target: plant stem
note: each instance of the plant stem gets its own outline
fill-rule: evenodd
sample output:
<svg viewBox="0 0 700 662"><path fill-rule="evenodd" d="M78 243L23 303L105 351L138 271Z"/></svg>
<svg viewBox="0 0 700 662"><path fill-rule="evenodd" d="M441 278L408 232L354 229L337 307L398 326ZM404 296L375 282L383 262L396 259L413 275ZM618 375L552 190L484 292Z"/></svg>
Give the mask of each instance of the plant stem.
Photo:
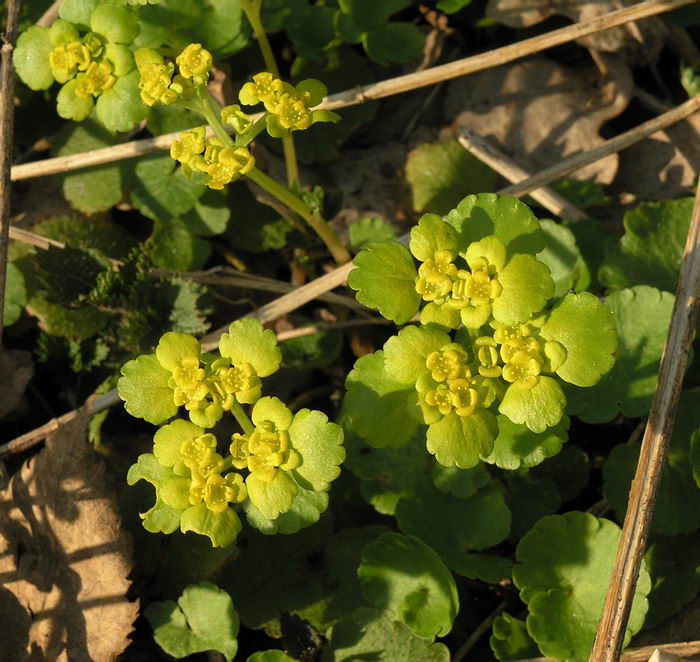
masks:
<svg viewBox="0 0 700 662"><path fill-rule="evenodd" d="M261 4L259 0L241 0L241 5L254 31L266 68L277 78L281 78L278 66L268 40L260 15L260 8ZM282 138L282 142L287 175L287 180L290 187L299 180L299 173L293 136L290 134Z"/></svg>
<svg viewBox="0 0 700 662"><path fill-rule="evenodd" d="M227 146L234 146L234 141L225 129L220 118L220 110L204 85L197 88L197 94L201 102L201 106L198 110L204 117L212 128L216 136Z"/></svg>
<svg viewBox="0 0 700 662"><path fill-rule="evenodd" d="M234 397L234 400L230 410L240 426L244 433L244 434L249 435L253 433L255 429L252 422L238 402Z"/></svg>
<svg viewBox="0 0 700 662"><path fill-rule="evenodd" d="M283 186L272 179L256 168L245 175L306 220L325 244L338 264L345 264L351 260L351 255L338 236L317 210L313 209Z"/></svg>

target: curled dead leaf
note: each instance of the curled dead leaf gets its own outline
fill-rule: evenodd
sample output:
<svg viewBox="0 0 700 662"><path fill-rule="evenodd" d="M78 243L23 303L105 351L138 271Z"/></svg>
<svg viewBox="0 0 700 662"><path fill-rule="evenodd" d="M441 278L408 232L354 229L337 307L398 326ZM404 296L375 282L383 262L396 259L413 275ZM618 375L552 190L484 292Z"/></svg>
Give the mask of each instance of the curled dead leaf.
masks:
<svg viewBox="0 0 700 662"><path fill-rule="evenodd" d="M17 651L10 659L82 662L105 662L115 660L128 644L127 636L138 613L138 603L129 601L125 596L130 584L127 577L132 568L129 541L121 527L115 497L106 484L104 463L86 439L87 416L82 414L47 438L46 446L39 454L27 461L0 494L0 572L3 588L0 592L0 611L5 625L0 629L0 651Z"/></svg>

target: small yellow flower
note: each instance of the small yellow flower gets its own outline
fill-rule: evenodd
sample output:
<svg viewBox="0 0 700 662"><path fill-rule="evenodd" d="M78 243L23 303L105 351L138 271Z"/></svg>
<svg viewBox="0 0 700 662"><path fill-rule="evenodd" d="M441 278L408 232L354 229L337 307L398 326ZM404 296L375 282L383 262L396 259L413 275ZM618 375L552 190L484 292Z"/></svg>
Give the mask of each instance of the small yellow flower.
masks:
<svg viewBox="0 0 700 662"><path fill-rule="evenodd" d="M213 64L213 59L211 53L203 48L200 43L188 45L175 59L181 75L186 79L191 79L194 84L199 85L206 85L209 77L209 74Z"/></svg>

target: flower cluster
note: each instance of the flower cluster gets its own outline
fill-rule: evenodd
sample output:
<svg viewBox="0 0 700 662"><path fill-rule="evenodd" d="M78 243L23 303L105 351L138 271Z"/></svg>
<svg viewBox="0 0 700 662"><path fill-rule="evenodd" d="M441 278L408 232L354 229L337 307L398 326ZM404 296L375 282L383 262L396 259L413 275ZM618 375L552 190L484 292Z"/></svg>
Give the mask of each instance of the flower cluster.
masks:
<svg viewBox="0 0 700 662"><path fill-rule="evenodd" d="M134 53L140 76L139 88L142 101L149 107L159 102L169 106L181 99L186 100L193 98L195 94L195 86L206 86L213 61L211 53L203 48L201 44L190 44L179 54L174 62L167 62L159 52L150 48L140 48Z"/></svg>
<svg viewBox="0 0 700 662"><path fill-rule="evenodd" d="M204 181L211 189L221 190L227 184L250 172L255 166L255 159L246 147L227 146L217 137L206 138L206 132L203 126L181 133L179 139L174 141L170 149L171 157L182 164L183 173L189 177L198 172L205 174Z"/></svg>
<svg viewBox="0 0 700 662"><path fill-rule="evenodd" d="M349 280L361 296L366 285L401 273L406 287L414 290L403 295L391 289L392 299L386 301L372 291L371 305L392 311L399 319L409 319L420 308L421 326L408 326L387 341L382 352L375 355L372 369L363 366L349 375L346 409L358 432L375 440L375 429L361 421L359 406L367 407L367 396L360 397L360 384L377 394L400 389L404 396L409 418L427 425L427 446L442 465L468 467L489 456L499 433L499 415L523 427L523 434L540 434L561 422L567 402L560 380L579 386L592 386L612 367L618 338L610 310L590 293L568 294L548 310L555 289L548 267L535 257L544 245L538 221L523 204L505 196L469 196L446 220L432 214L425 215L411 233L410 252L398 244L370 247L355 260L358 267ZM414 427L407 426L402 442L407 442ZM416 270L412 263L412 257L422 262ZM376 430L376 443L382 444L380 430Z"/></svg>
<svg viewBox="0 0 700 662"><path fill-rule="evenodd" d="M137 14L131 8L100 4L90 14L89 29L87 33L67 20L57 19L49 28L34 26L20 36L14 57L15 65L21 78L34 89L46 89L55 81L62 85L57 98L57 109L60 116L82 122L92 111L96 102L107 92L114 89L118 81L127 77L136 67L130 45L139 33Z"/></svg>
<svg viewBox="0 0 700 662"><path fill-rule="evenodd" d="M266 120L268 133L274 137L281 137L295 130L304 130L317 121L338 121L338 115L329 111L319 110L312 111L311 108L319 104L327 92L326 86L320 81L313 79L304 80L294 86L274 76L269 72L262 72L253 76L253 80L244 84L239 93L240 103L244 105L255 105L262 102L268 114Z"/></svg>
<svg viewBox="0 0 700 662"><path fill-rule="evenodd" d="M316 521L327 504L327 492L344 458L341 429L319 412L303 410L294 414L277 398L261 396L261 379L278 370L282 356L273 333L251 318L234 322L219 342L220 358L201 352L200 343L191 335L169 332L162 337L153 355L141 356L125 365L117 388L130 414L160 425L184 407L190 420L177 419L161 427L154 436L153 453L142 454L127 475L130 485L143 478L156 488L156 505L141 516L149 531L193 531L209 537L215 547L231 545L242 526L235 508L240 505L246 512L251 523L265 532L293 532ZM232 413L244 431L232 434L225 453L215 435L209 431L228 410ZM254 405L249 419L241 405ZM295 510L295 514L285 518L285 514Z"/></svg>

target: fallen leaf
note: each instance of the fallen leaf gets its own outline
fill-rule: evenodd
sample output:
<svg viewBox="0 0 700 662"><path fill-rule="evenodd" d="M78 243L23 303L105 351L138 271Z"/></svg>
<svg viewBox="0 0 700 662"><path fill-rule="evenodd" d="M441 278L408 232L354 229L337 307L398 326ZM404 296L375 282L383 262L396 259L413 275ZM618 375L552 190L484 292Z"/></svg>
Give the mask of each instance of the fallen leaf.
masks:
<svg viewBox="0 0 700 662"><path fill-rule="evenodd" d="M450 83L445 103L445 116L454 119L451 129L442 133L441 138L458 137L461 125L489 140L512 157L516 164L533 174L570 155L589 150L603 142L599 132L605 122L618 115L627 107L633 91L633 81L629 67L622 60L611 55L601 56L611 74L606 83L602 82L599 71L593 67L586 69L564 67L541 56L477 73ZM572 176L578 179L590 179L602 184L609 184L614 178L618 168L619 156L613 154L576 171Z"/></svg>
<svg viewBox="0 0 700 662"><path fill-rule="evenodd" d="M3 385L3 395L0 399L0 419L17 408L21 401L26 388L34 373L34 368L30 352L19 350L4 350L0 347L0 381Z"/></svg>
<svg viewBox="0 0 700 662"><path fill-rule="evenodd" d="M115 497L106 484L104 463L86 439L87 416L82 414L46 439L46 447L37 455L27 461L0 494L0 574L4 587L0 594L0 610L4 625L0 632L0 651L18 651L10 658L15 662L23 659L68 662L105 662L115 660L128 644L127 636L138 613L138 603L129 601L125 596L130 584L127 577L132 568L129 542L121 527Z"/></svg>
<svg viewBox="0 0 700 662"><path fill-rule="evenodd" d="M489 0L486 12L488 17L509 27L518 28L530 27L554 15L562 15L576 22L593 19L630 5L635 4L635 0ZM663 22L658 17L651 17L589 35L576 40L580 45L598 51L618 54L630 63L648 63L656 60L663 45L667 31Z"/></svg>

